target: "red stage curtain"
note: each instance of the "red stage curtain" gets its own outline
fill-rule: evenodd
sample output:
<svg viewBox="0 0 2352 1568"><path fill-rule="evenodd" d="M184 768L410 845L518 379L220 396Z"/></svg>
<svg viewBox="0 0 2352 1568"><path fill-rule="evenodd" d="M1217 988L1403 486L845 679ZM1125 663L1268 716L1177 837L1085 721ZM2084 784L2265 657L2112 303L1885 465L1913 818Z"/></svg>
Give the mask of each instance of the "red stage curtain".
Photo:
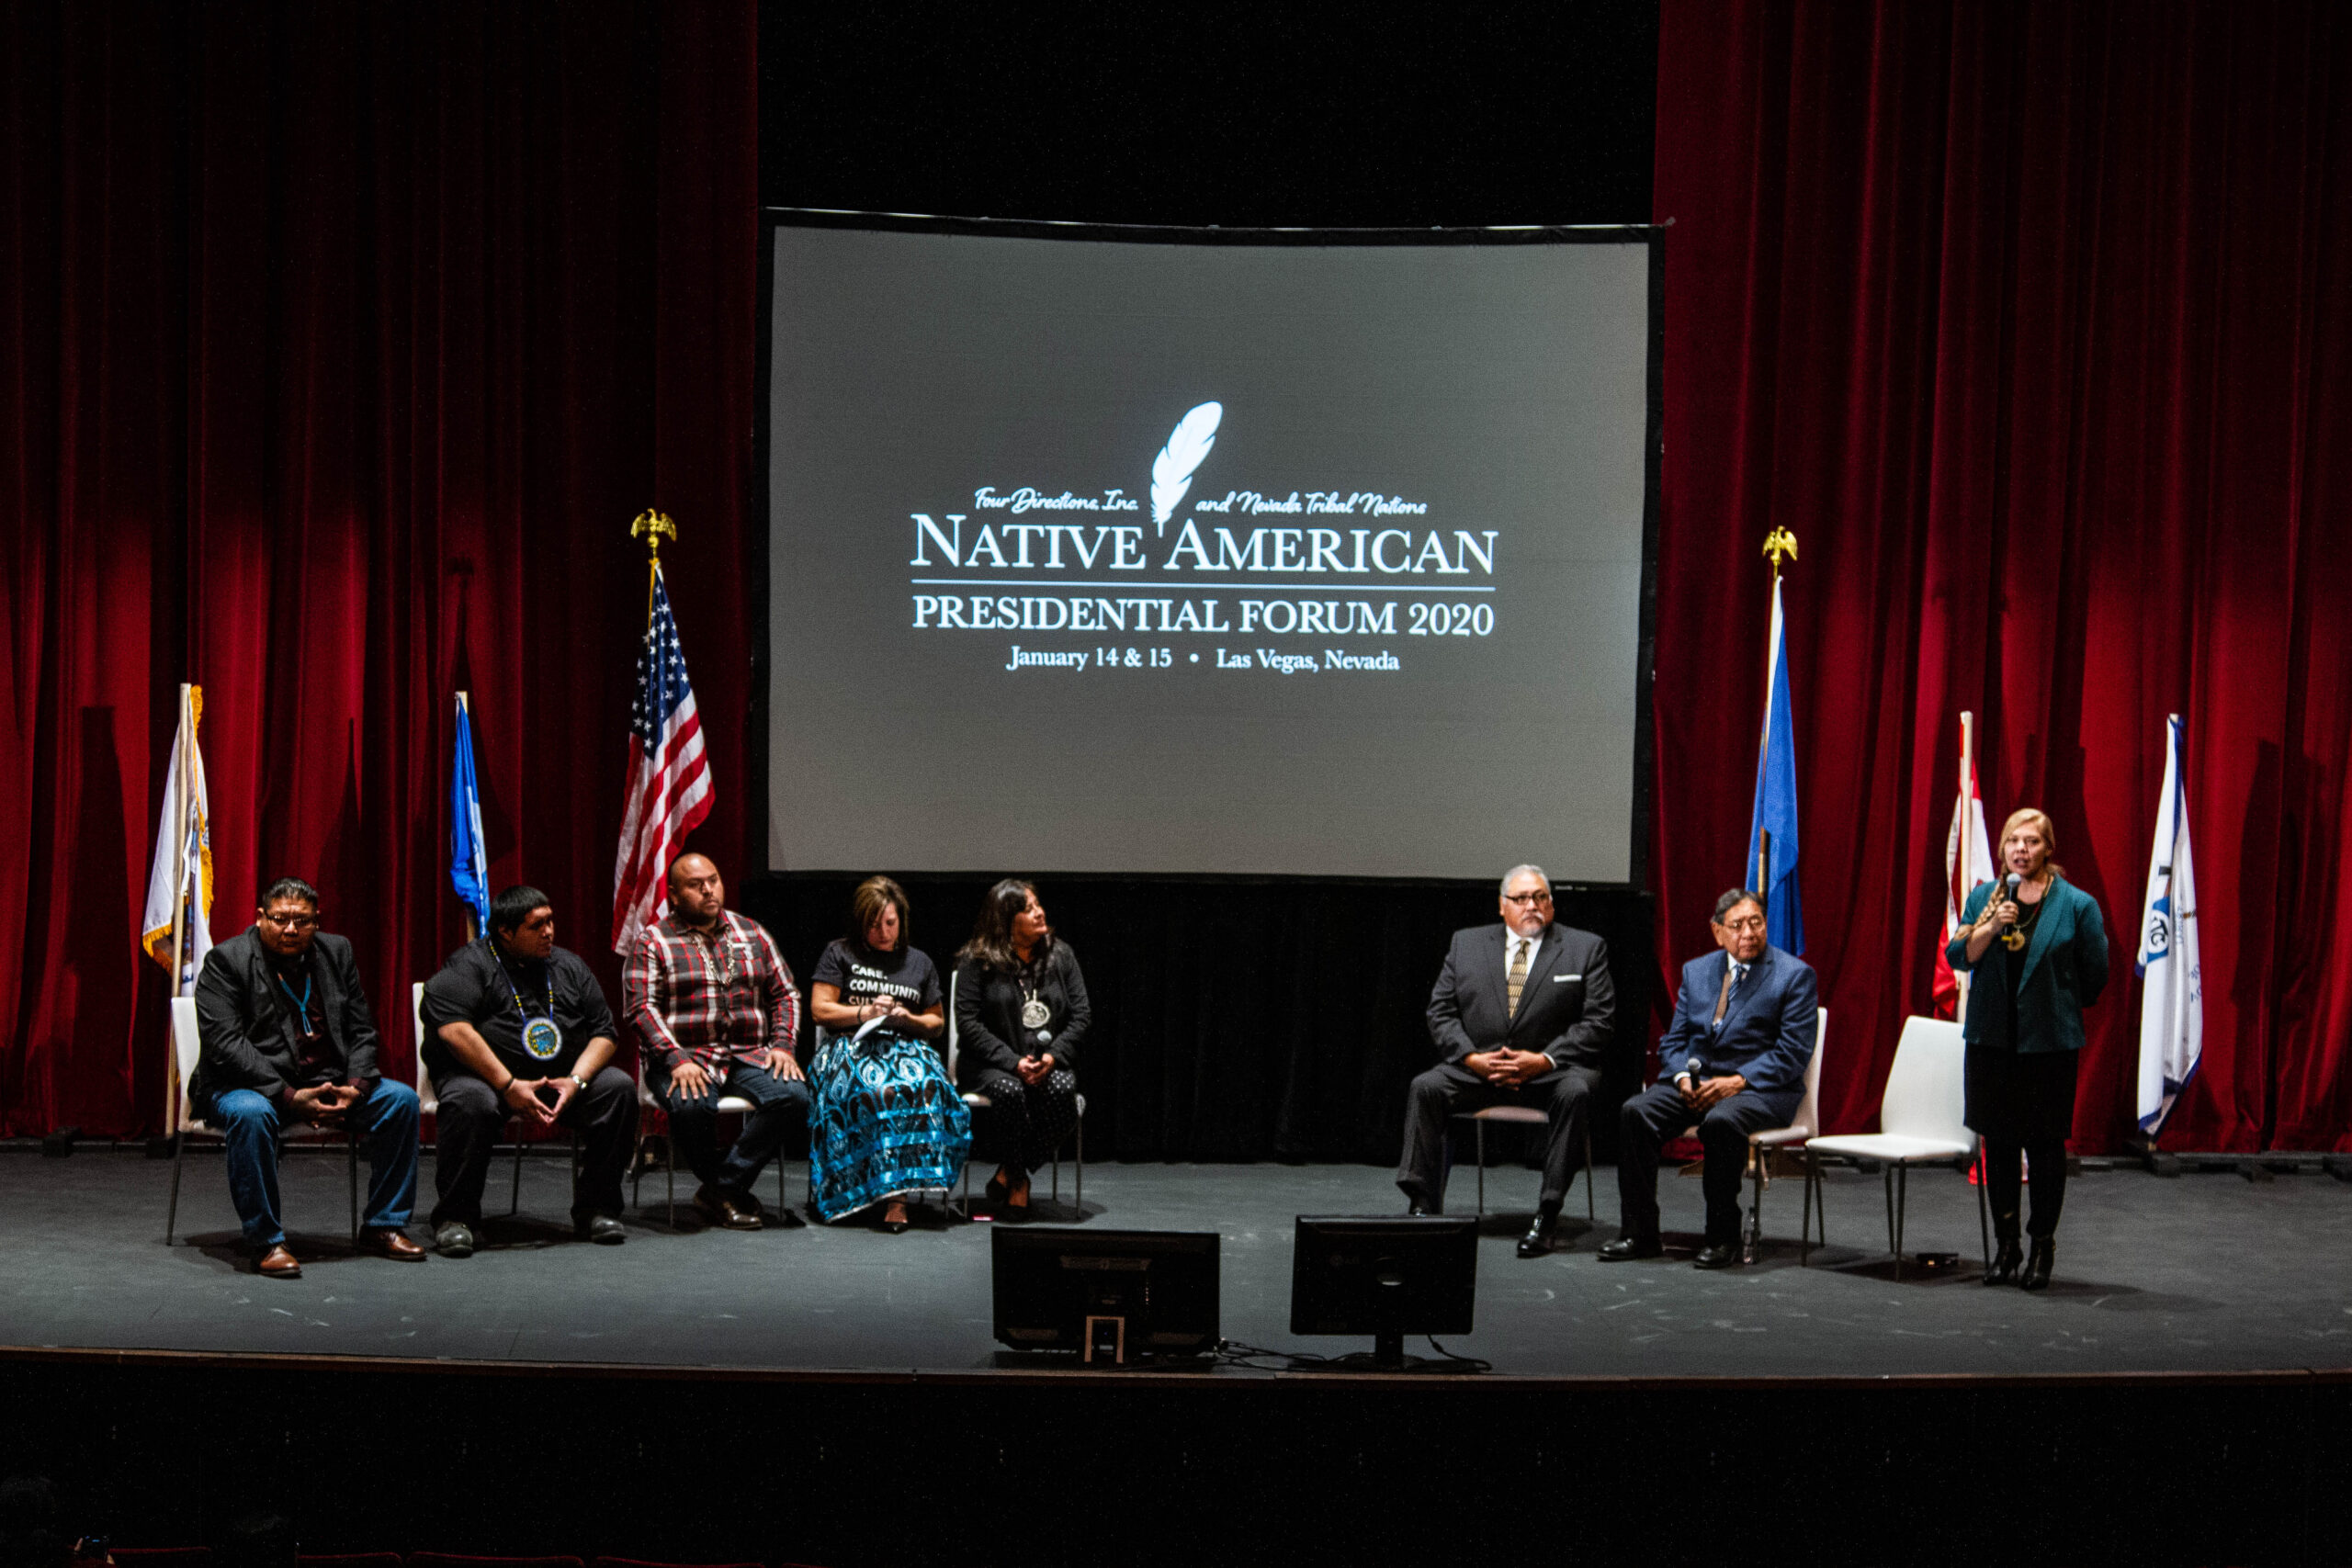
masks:
<svg viewBox="0 0 2352 1568"><path fill-rule="evenodd" d="M745 559L756 268L756 20L748 2L560 6L18 6L0 9L0 472L7 664L0 692L0 1112L8 1132L141 1133L162 1117L164 977L133 945L181 680L203 684L220 935L242 929L266 878L292 872L323 888L329 924L357 942L393 1074L410 1069L407 992L462 935L446 875L451 692L472 691L493 884L529 879L554 895L562 939L617 977L605 947L635 649L647 615L644 556L625 525L650 504L678 519L669 578L705 714L745 712L752 654ZM708 732L718 799L705 840L731 847L745 838L744 738L720 724Z"/></svg>
<svg viewBox="0 0 2352 1568"><path fill-rule="evenodd" d="M2036 804L2056 818L2062 863L2107 911L2117 971L2090 1023L2075 1130L2079 1149L2112 1150L2132 1129L2139 991L2132 962L2170 711L2185 714L2206 979L2204 1071L2163 1138L2172 1148L2348 1148L2346 1049L2352 1047L2352 13L2331 2L2037 5L1668 0L1663 10L1655 214L1676 220L1668 243L1663 543L1656 689L1662 958L1703 948L1708 899L1738 875L1747 832L1767 612L1763 536L1784 525L1803 541L1788 588L1809 952L1833 1013L1823 1108L1833 1131L1870 1124L1903 1016L1928 1011L1961 709L1979 713L1989 813Z"/></svg>

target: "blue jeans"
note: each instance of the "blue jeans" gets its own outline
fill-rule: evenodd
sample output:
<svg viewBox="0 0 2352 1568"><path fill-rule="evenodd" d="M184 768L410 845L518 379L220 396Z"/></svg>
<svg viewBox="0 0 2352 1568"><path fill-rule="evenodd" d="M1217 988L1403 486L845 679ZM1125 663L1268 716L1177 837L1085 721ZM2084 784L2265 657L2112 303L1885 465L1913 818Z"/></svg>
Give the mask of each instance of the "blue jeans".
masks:
<svg viewBox="0 0 2352 1568"><path fill-rule="evenodd" d="M216 1096L208 1121L221 1131L226 1144L225 1160L231 1192L248 1244L265 1248L283 1243L277 1169L282 1117L276 1101L249 1089L232 1089ZM362 1135L372 1173L363 1224L368 1228L403 1226L409 1222L415 1193L418 1164L418 1099L413 1088L381 1079L369 1098L345 1113L346 1124Z"/></svg>
<svg viewBox="0 0 2352 1568"><path fill-rule="evenodd" d="M742 1201L778 1149L795 1120L806 1125L812 1099L806 1079L785 1079L737 1059L730 1061L724 1080L713 1082L710 1092L691 1099L676 1091L666 1068L655 1063L655 1091L668 1115L676 1151L703 1184L731 1199ZM742 1128L731 1147L721 1156L717 1146L717 1100L722 1095L740 1096L756 1108L743 1118Z"/></svg>

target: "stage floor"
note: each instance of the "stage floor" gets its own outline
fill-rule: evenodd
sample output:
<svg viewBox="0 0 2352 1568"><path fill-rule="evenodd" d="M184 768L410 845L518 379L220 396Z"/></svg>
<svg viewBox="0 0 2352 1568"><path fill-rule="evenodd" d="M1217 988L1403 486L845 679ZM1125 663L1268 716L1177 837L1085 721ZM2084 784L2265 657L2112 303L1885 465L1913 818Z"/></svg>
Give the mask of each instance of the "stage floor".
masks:
<svg viewBox="0 0 2352 1568"><path fill-rule="evenodd" d="M526 1159L521 1219L488 1223L476 1258L400 1265L350 1253L342 1237L345 1201L341 1157L298 1154L286 1161L283 1186L305 1274L294 1282L259 1280L243 1264L217 1151L189 1154L175 1247L161 1243L170 1168L135 1152L83 1150L63 1161L0 1152L0 1343L30 1346L823 1370L966 1371L997 1366L989 1324L989 1224L928 1221L897 1238L856 1227L729 1233L663 1224L658 1171L620 1248L571 1243L562 1158ZM1798 1266L1799 1181L1776 1181L1765 1204L1769 1250L1758 1267L1704 1274L1680 1258L1606 1266L1593 1250L1615 1234L1612 1173L1598 1173L1599 1225L1585 1224L1583 1193L1572 1193L1559 1252L1536 1261L1513 1257L1535 1176L1490 1168L1475 1332L1446 1343L1505 1373L1611 1377L2201 1372L2352 1366L2352 1189L2315 1171L2253 1184L2233 1175L2088 1171L2070 1186L2054 1286L2041 1296L1977 1285L1978 1224L1973 1190L1949 1169L1913 1173L1906 1243L1962 1253L1957 1274L1892 1277L1879 1177L1841 1169L1826 1179L1831 1246ZM1085 1223L1101 1227L1218 1230L1223 1235L1223 1333L1252 1346L1336 1353L1360 1346L1293 1337L1286 1323L1294 1215L1389 1213L1399 1208L1387 1171L1364 1166L1095 1166L1088 1169ZM1699 1223L1697 1181L1667 1179L1662 1195L1669 1230ZM1457 1213L1472 1207L1474 1172L1458 1170L1450 1200ZM1075 1220L1068 1165L1057 1214ZM791 1167L790 1191L800 1198L806 1169Z"/></svg>

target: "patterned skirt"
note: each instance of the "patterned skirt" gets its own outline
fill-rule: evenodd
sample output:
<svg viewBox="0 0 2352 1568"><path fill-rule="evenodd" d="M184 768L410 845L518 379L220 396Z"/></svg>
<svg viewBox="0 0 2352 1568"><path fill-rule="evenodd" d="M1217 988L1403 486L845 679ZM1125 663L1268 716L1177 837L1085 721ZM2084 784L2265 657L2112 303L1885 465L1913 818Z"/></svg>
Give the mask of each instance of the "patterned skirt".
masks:
<svg viewBox="0 0 2352 1568"><path fill-rule="evenodd" d="M843 1037L826 1042L808 1072L815 1095L810 1140L810 1177L815 1202L821 1219L831 1222L891 1198L918 1195L926 1190L952 1190L959 1179L971 1144L969 1115L935 1052L925 1043L878 1032L859 1042Z"/></svg>

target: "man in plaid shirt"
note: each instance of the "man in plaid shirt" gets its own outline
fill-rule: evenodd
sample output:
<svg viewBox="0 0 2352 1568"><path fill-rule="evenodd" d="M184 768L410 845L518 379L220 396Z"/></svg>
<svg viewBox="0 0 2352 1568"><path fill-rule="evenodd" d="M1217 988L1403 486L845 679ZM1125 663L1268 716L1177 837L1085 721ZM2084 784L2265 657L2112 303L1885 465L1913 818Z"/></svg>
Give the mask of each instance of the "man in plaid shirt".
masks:
<svg viewBox="0 0 2352 1568"><path fill-rule="evenodd" d="M698 853L679 856L668 869L669 917L641 929L624 964L624 1007L654 1093L666 1110L675 1147L701 1181L693 1206L713 1226L756 1231L766 1222L797 1228L805 1222L786 1208L766 1221L752 1188L796 1119L806 1125L811 1094L793 1054L802 1004L790 971L763 927L725 908L723 882L714 863ZM733 1145L722 1157L717 1149L717 1102L722 1095L737 1095L753 1104Z"/></svg>

